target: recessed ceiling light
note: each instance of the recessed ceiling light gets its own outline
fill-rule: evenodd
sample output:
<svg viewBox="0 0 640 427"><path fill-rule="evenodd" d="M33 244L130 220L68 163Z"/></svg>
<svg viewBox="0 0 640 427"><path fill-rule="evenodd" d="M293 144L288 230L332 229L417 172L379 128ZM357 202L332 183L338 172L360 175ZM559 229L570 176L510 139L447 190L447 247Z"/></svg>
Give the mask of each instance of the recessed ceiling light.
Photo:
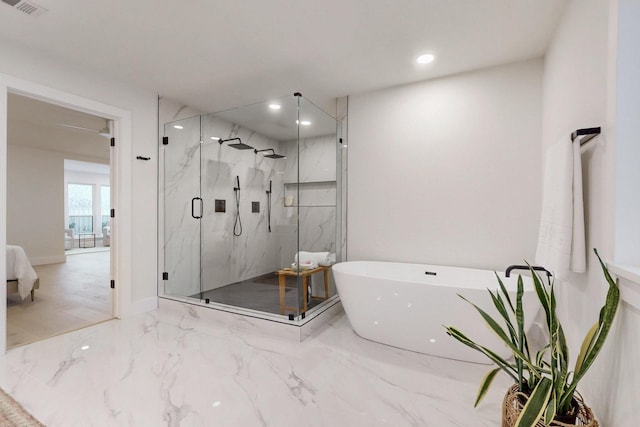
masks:
<svg viewBox="0 0 640 427"><path fill-rule="evenodd" d="M269 108L273 110L277 110L281 109L281 106L279 104L271 103L273 104L269 104Z"/></svg>
<svg viewBox="0 0 640 427"><path fill-rule="evenodd" d="M428 64L434 61L435 57L433 54L422 54L424 55L420 55L416 60L417 63L422 64Z"/></svg>
<svg viewBox="0 0 640 427"><path fill-rule="evenodd" d="M298 123L304 126L308 126L311 125L311 122L306 120L300 121L296 120L297 125Z"/></svg>
<svg viewBox="0 0 640 427"><path fill-rule="evenodd" d="M179 125L175 125L173 126L175 129L179 129L179 130L183 129L183 126Z"/></svg>
<svg viewBox="0 0 640 427"><path fill-rule="evenodd" d="M209 138L216 141L217 141L221 140L219 139L221 138L213 136Z"/></svg>

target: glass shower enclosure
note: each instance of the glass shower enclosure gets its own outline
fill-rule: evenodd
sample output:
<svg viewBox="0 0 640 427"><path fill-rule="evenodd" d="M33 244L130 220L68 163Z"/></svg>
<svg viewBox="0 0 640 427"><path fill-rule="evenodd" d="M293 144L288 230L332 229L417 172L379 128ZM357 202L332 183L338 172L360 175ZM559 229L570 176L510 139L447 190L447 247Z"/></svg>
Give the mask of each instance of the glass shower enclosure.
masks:
<svg viewBox="0 0 640 427"><path fill-rule="evenodd" d="M337 300L330 265L341 260L343 252L342 235L343 151L340 122L299 94L207 115L197 116L165 124L160 149L160 192L161 208L159 296L199 304L287 321L297 321Z"/></svg>

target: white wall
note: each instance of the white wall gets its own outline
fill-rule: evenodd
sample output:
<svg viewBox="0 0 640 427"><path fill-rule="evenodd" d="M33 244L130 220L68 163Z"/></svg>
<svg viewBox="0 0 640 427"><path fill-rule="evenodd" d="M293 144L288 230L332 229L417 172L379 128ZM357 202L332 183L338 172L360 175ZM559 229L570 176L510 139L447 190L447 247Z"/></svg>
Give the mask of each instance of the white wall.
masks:
<svg viewBox="0 0 640 427"><path fill-rule="evenodd" d="M116 208L116 218L115 237L118 241L118 258L115 263L118 279L127 282L115 284L127 290L122 301L122 315L155 308L157 301L156 294L157 167L157 95L123 83L101 74L98 70L85 69L82 65L68 63L5 41L0 41L0 86L19 80L30 85L46 88L48 94L59 93L67 99L77 99L87 105L104 106L115 113L125 115L118 132L126 128L130 133L121 135L117 173L119 192ZM0 105L0 116L6 116L6 103ZM151 161L135 160L136 155L151 157ZM3 191L0 198L4 199L6 195Z"/></svg>
<svg viewBox="0 0 640 427"><path fill-rule="evenodd" d="M534 256L539 218L541 168L540 164L542 60L533 60L349 97L348 233L349 258L428 263L504 270L508 265L521 263L523 259L532 260Z"/></svg>
<svg viewBox="0 0 640 427"><path fill-rule="evenodd" d="M28 147L8 145L7 184L7 243L23 247L33 265L65 262L64 237L65 222L64 217L64 156L59 153Z"/></svg>
<svg viewBox="0 0 640 427"><path fill-rule="evenodd" d="M578 346L588 329L597 319L607 286L600 268L590 249L596 247L607 262L613 260L614 238L615 152L622 144L631 143L637 146L637 139L623 141L616 122L616 115L620 118L621 110L616 113L616 88L615 83L617 22L616 1L606 2L599 0L574 0L569 3L546 57L543 92L544 106L543 122L544 148L566 133L581 127L602 126L603 132L583 155L584 184L588 256L588 271L584 274L571 276L568 282L556 287L558 298L558 309L574 358L579 350ZM640 417L640 410L636 404L636 396L640 381L637 365L640 358L640 347L637 339L640 328L640 311L622 301L618 311L617 322L599 358L578 387L603 426L622 426L635 425ZM632 88L618 86L617 91L626 92ZM631 113L637 118L637 107L623 114ZM637 13L632 24L637 27ZM637 180L634 185L637 202ZM634 79L637 87L637 70Z"/></svg>

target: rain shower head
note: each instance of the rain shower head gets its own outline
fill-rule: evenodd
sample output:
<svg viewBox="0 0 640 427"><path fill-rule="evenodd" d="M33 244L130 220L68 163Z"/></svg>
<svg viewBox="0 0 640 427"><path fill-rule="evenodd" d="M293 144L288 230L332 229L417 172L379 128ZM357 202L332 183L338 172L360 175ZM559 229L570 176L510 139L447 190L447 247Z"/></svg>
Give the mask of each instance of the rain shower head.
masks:
<svg viewBox="0 0 640 427"><path fill-rule="evenodd" d="M264 157L275 159L286 158L286 156L282 155L276 154L274 149L270 148L271 149L264 149L260 150L254 149L254 153L265 152L269 151L272 153L270 154L264 154L263 153Z"/></svg>
<svg viewBox="0 0 640 427"><path fill-rule="evenodd" d="M221 145L225 142L237 140L239 142L228 144L229 148L230 147L241 150L253 149L253 147L246 144L242 143L241 139L236 137L236 138L225 139L221 139L218 141Z"/></svg>

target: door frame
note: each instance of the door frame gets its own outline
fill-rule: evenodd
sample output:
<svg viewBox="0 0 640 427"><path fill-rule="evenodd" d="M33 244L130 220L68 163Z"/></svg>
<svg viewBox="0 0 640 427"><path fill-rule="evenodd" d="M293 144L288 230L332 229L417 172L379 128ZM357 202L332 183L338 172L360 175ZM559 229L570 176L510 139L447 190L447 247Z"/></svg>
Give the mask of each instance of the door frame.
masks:
<svg viewBox="0 0 640 427"><path fill-rule="evenodd" d="M131 305L132 251L131 224L132 216L131 203L132 193L130 185L122 185L132 181L132 163L126 159L131 159L132 145L132 115L130 111L39 84L16 78L0 73L0 176L7 177L7 128L8 92L113 120L113 134L116 139L116 146L111 148L111 158L110 171L112 183L112 208L116 210L116 217L112 221L110 266L112 279L117 284L111 296L113 317L120 318L130 311ZM0 180L0 260L6 260L7 178ZM6 353L6 303L0 305L0 354ZM0 280L6 283L6 262L0 262ZM6 301L6 285L0 289L0 301Z"/></svg>

